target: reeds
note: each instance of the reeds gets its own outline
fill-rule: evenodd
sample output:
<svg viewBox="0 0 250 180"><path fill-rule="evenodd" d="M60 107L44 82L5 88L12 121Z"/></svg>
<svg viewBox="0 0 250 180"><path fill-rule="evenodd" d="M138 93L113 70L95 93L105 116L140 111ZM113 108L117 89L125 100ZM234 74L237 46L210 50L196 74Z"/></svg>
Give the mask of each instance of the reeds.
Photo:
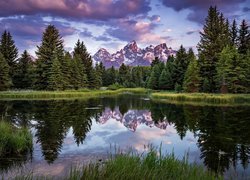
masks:
<svg viewBox="0 0 250 180"><path fill-rule="evenodd" d="M143 180L148 179L157 180L178 179L182 180L195 179L209 180L218 179L223 179L223 177L208 171L203 167L199 166L195 164L189 164L186 157L182 160L178 160L173 154L167 155L163 155L157 151L151 149L146 155L133 153L118 154L112 157L106 161L102 163L98 162L94 163L81 167L71 168L67 176L62 179L76 180L80 179L91 180L107 180L111 179L132 180ZM35 175L34 177L29 178L32 179L36 179ZM27 178L24 176L20 176L24 179Z"/></svg>
<svg viewBox="0 0 250 180"><path fill-rule="evenodd" d="M58 99L77 98L87 98L103 96L114 95L127 92L134 93L145 93L149 90L142 88L120 88L122 89L114 90L90 90L86 89L74 91L26 91L8 91L0 92L0 99Z"/></svg>
<svg viewBox="0 0 250 180"><path fill-rule="evenodd" d="M153 99L164 100L171 103L172 102L176 103L177 102L181 102L186 103L184 102L197 103L216 104L233 104L246 105L250 105L250 94L218 94L198 93L181 93L163 92L159 92L155 93L152 93L151 96Z"/></svg>
<svg viewBox="0 0 250 180"><path fill-rule="evenodd" d="M24 152L26 152L32 149L32 136L30 132L27 128L18 128L14 126L7 122L1 120L0 123L0 157L4 157L4 156L13 154L18 155Z"/></svg>

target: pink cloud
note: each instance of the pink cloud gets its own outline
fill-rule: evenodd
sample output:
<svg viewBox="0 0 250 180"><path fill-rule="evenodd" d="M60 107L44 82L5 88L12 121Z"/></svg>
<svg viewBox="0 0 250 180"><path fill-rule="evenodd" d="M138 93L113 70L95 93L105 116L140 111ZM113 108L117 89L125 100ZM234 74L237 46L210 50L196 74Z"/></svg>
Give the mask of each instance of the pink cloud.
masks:
<svg viewBox="0 0 250 180"><path fill-rule="evenodd" d="M103 20L108 19L125 17L129 15L137 15L143 13L147 13L151 9L149 5L149 0L93 0L89 1L85 0L11 0L7 1L5 0L0 2L0 16L5 16L22 15L33 15L37 14L50 15L57 16L65 18L71 18L82 19L86 18Z"/></svg>

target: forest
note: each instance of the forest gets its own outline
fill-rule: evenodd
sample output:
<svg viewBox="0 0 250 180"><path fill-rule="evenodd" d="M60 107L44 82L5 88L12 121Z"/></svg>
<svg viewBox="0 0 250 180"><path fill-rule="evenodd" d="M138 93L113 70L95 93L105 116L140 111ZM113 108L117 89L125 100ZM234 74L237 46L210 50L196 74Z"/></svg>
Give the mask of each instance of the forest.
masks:
<svg viewBox="0 0 250 180"><path fill-rule="evenodd" d="M186 50L182 44L175 57L170 55L166 63L162 62L157 56L153 61L150 67L133 67L122 64L118 70L113 67L106 69L102 63L94 64L90 55L84 43L80 39L76 43L73 52L67 52L64 48L63 40L58 29L53 25L48 25L43 33L41 44L37 46L36 57L34 61L26 50L19 56L18 51L11 33L6 30L2 34L0 41L0 91L13 90L48 90L53 91L87 89L98 89L101 87L108 87L111 89L116 89L122 87L144 87L156 90L164 90L182 92L233 93L250 93L250 36L249 27L245 19L240 23L235 20L231 22L215 7L210 7L204 24L203 29L200 33L200 41L197 46L198 54L196 55L192 48Z"/></svg>

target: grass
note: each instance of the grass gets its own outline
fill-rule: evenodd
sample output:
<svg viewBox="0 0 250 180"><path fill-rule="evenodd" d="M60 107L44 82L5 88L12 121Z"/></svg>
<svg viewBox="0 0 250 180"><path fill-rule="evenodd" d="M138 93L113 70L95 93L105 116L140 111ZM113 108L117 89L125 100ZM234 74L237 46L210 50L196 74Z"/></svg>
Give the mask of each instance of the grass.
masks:
<svg viewBox="0 0 250 180"><path fill-rule="evenodd" d="M197 105L201 104L208 105L214 104L219 105L221 104L226 105L234 104L235 105L250 105L250 94L219 94L199 93L183 93L163 92L156 92L151 94L151 98L155 100L159 100L164 101L170 103L176 103L193 104Z"/></svg>
<svg viewBox="0 0 250 180"><path fill-rule="evenodd" d="M77 98L87 98L104 96L113 95L117 95L117 94L129 92L130 93L138 93L142 94L143 93L147 93L148 90L143 88L120 88L122 89L114 90L90 90L86 89L74 91L6 91L0 92L0 99L4 99L2 100L9 99L58 99Z"/></svg>
<svg viewBox="0 0 250 180"><path fill-rule="evenodd" d="M93 180L106 180L112 179L116 180L120 179L125 180L143 180L147 179L154 180L161 180L173 179L177 180L200 179L204 180L223 179L220 175L216 175L213 173L206 170L202 167L195 164L189 164L186 157L182 161L175 158L174 155L161 155L161 153L152 149L147 154L143 155L132 153L118 154L112 157L104 163L91 163L88 165L81 167L76 167L71 169L67 176L64 177L64 179L76 180L78 179ZM38 178L30 174L26 176L20 176L16 179L36 179ZM43 177L47 179L53 179L53 177Z"/></svg>
<svg viewBox="0 0 250 180"><path fill-rule="evenodd" d="M22 153L32 149L32 136L30 132L27 128L18 128L13 126L9 123L4 121L0 121L0 157L3 157L7 155L13 154L17 155L22 154Z"/></svg>
<svg viewBox="0 0 250 180"><path fill-rule="evenodd" d="M103 96L116 95L123 93L129 93L144 94L152 92L147 89L143 88L121 88L116 90L92 90L86 89L66 91L6 91L0 92L0 100L7 100L24 99L22 100L29 99L36 100L36 99L40 100L47 99L61 99L80 98L84 99ZM250 94L220 94L198 93L180 93L161 91L163 92L153 92L150 95L152 100L159 100L164 102L173 103L189 104L198 105L250 105Z"/></svg>

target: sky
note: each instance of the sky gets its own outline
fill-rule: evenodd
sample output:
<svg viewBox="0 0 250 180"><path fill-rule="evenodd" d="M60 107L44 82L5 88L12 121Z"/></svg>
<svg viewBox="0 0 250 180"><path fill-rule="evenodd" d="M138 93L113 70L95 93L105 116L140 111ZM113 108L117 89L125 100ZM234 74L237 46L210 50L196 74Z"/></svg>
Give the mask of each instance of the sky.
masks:
<svg viewBox="0 0 250 180"><path fill-rule="evenodd" d="M122 48L130 41L135 40L139 47L143 48L150 45L157 45L161 43L166 43L168 47L172 47L174 49L178 49L181 44L187 48L192 47L195 49L200 37L199 33L202 29L209 6L216 5L221 12L230 20L236 19L239 24L242 19L246 19L249 25L250 19L250 0L208 0L204 1L200 0L0 0L0 33L7 29L12 34L20 53L26 49L30 54L34 56L38 46L41 42L43 32L47 25L52 24L58 28L64 40L64 46L67 51L72 51L77 40L79 39L84 42L89 52L93 55L101 48L105 48L112 53Z"/></svg>

